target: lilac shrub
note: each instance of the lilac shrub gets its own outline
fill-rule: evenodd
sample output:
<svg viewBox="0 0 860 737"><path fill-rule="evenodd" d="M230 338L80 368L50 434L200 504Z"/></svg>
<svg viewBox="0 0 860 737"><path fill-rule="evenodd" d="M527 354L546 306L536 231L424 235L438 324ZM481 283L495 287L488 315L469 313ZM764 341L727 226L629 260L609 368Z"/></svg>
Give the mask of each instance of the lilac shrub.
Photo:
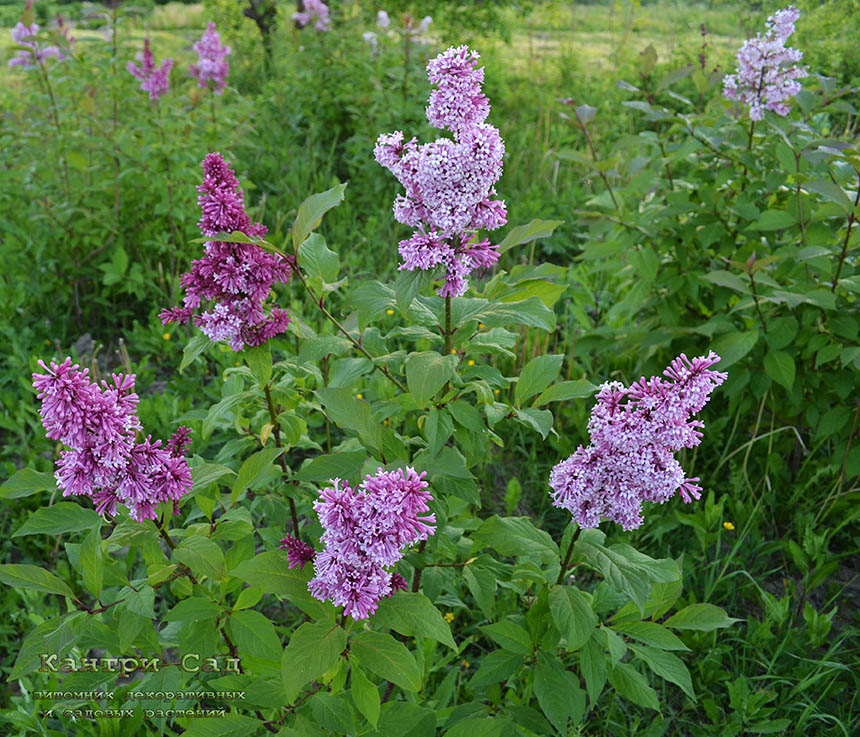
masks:
<svg viewBox="0 0 860 737"><path fill-rule="evenodd" d="M292 272L290 263L285 256L266 252L256 244L213 241L206 242L204 258L193 261L191 271L179 278L186 292L183 306L163 310L159 315L163 323L186 323L192 319L205 335L215 342L227 342L234 351L261 344L286 330L289 320L287 313L275 304L267 311L265 303L273 284L287 282ZM204 237L213 237L221 233L230 234L237 231L249 237L263 237L268 230L261 223L252 223L244 208L244 195L230 166L218 152L208 154L203 162L204 180L198 188L202 216L198 224ZM212 303L207 310L195 315L204 299Z"/></svg>
<svg viewBox="0 0 860 737"><path fill-rule="evenodd" d="M136 78L141 81L141 90L148 92L150 101L157 101L159 97L167 92L169 88L169 77L174 61L170 58L166 58L157 68L150 46L150 42L148 38L144 42L144 49L138 56L139 65L130 61L127 66L127 70Z"/></svg>
<svg viewBox="0 0 860 737"><path fill-rule="evenodd" d="M48 58L54 58L59 61L67 58L67 54L56 45L36 40L40 27L37 23L33 23L28 26L19 21L11 32L12 39L16 45L28 47L30 51L20 49L14 57L9 61L8 66L26 67L43 66ZM70 48L75 39L64 33Z"/></svg>
<svg viewBox="0 0 860 737"><path fill-rule="evenodd" d="M227 77L229 73L229 63L226 58L231 52L231 48L226 45L222 45L220 35L216 30L215 22L210 22L202 38L193 45L193 49L198 55L198 62L190 66L191 73L197 79L199 88L210 88L210 80L212 84L211 88L215 94L221 95L226 85Z"/></svg>
<svg viewBox="0 0 860 737"><path fill-rule="evenodd" d="M763 118L766 109L785 117L790 110L787 101L801 90L801 84L796 80L808 77L808 72L797 65L803 55L801 51L785 46L786 41L795 31L795 23L801 13L791 6L768 17L766 32L746 41L736 54L738 64L736 73L724 76L723 91L726 98L748 105L751 120L758 121Z"/></svg>
<svg viewBox="0 0 860 737"><path fill-rule="evenodd" d="M368 475L359 487L354 489L339 479L333 479L330 487L321 490L314 507L325 530L322 536L325 549L314 557L315 578L311 580L308 587L313 596L322 600L331 599L336 606L344 606L344 615L357 620L366 618L375 612L380 599L391 594L393 585L402 589L406 582L400 577L395 581L391 572L384 570L402 559L401 549L433 535L435 530L435 516L428 513L427 503L434 497L427 491L426 472L416 473L412 467L386 472L380 467L375 476Z"/></svg>
<svg viewBox="0 0 860 737"><path fill-rule="evenodd" d="M489 100L482 92L484 69L475 67L479 55L465 46L450 48L427 64L428 77L437 88L431 93L426 113L431 126L450 130L454 137L418 145L415 138L405 142L403 131L380 135L374 151L376 160L396 176L405 189L405 195L398 195L394 205L395 219L416 229L411 237L400 242L399 251L403 261L399 268L409 270L445 267L444 283L437 292L442 297L456 297L464 294L468 286L467 278L474 269L489 269L498 259L498 249L487 240L476 237L478 229L493 230L507 223L504 201L492 199L496 192L494 186L501 175L505 146L497 128L485 122L490 110Z"/></svg>
<svg viewBox="0 0 860 737"><path fill-rule="evenodd" d="M156 507L163 502L172 502L176 512L178 499L191 491L191 473L183 454L189 441L187 428L180 427L165 447L148 436L141 442L136 442L136 433L143 429L136 413L139 396L134 391L135 375L113 374L111 384L103 380L101 388L90 381L87 369L80 369L68 357L62 364L38 362L47 373L33 373L33 384L42 403L40 413L47 437L65 444L71 449L62 451L55 476L64 496L91 496L98 513L116 515L118 504L127 505L132 520L156 519Z"/></svg>
<svg viewBox="0 0 860 737"><path fill-rule="evenodd" d="M689 418L704 407L712 391L727 378L728 374L708 369L720 358L712 350L708 356L695 358L691 362L683 353L663 372L670 382L658 377L642 378L627 389L621 382L606 382L600 386L588 426L592 442L587 448L579 447L574 454L554 467L550 475L553 505L570 511L576 523L583 528L596 528L604 517L620 524L626 530L637 529L642 523L642 502L664 503L678 491L685 502L700 498L699 478L687 478L673 454L682 448L693 448L701 442L703 423Z"/></svg>

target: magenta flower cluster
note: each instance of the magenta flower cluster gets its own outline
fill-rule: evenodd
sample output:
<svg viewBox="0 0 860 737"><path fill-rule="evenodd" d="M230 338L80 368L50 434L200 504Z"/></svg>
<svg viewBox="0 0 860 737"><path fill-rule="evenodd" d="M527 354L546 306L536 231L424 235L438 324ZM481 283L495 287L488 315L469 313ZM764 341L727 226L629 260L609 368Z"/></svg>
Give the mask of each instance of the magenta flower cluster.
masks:
<svg viewBox="0 0 860 737"><path fill-rule="evenodd" d="M149 99L155 101L169 90L169 77L174 61L170 58L165 59L160 66L156 67L155 60L150 47L150 42L147 37L144 41L144 49L138 57L140 66L130 61L127 66L127 70L135 77L142 82L141 90L149 93Z"/></svg>
<svg viewBox="0 0 860 737"><path fill-rule="evenodd" d="M182 275L180 281L185 290L184 306L162 310L159 316L163 323L186 323L192 319L205 335L215 342L225 341L236 351L263 343L286 330L289 322L288 314L275 304L267 314L265 303L273 284L287 281L292 272L291 264L282 255L266 252L256 244L213 241L205 243L205 256L193 262L190 272ZM236 231L252 237L263 237L268 232L264 224L252 223L245 210L243 193L230 166L218 152L207 154L202 164L204 172L203 184L198 187L198 202L203 213L198 225L206 238ZM213 303L205 312L194 314L205 299Z"/></svg>
<svg viewBox="0 0 860 737"><path fill-rule="evenodd" d="M35 40L40 28L38 24L34 23L28 26L19 21L11 32L12 39L16 45L27 47L30 51L19 49L16 55L9 61L8 66L33 67L37 65L43 66L48 58L61 60L67 57L57 45ZM60 29L70 47L75 40L68 36L68 28L61 24Z"/></svg>
<svg viewBox="0 0 860 737"><path fill-rule="evenodd" d="M313 22L316 30L320 32L329 31L331 28L331 23L328 6L320 0L303 0L304 11L295 12L290 18L302 28Z"/></svg>
<svg viewBox="0 0 860 737"><path fill-rule="evenodd" d="M127 505L132 520L156 519L156 508L160 502L172 502L177 512L176 502L192 488L191 473L183 454L189 441L187 428L180 427L164 449L160 440L152 441L150 436L138 444L134 435L143 429L137 415L138 396L134 391L135 375L113 374L111 383L103 381L101 387L90 381L87 369L82 370L68 358L61 364L38 362L47 373L33 373L33 384L42 403L40 412L47 437L61 442L71 449L62 451L55 475L63 496L84 495L92 498L98 512L115 515L118 504Z"/></svg>
<svg viewBox="0 0 860 737"><path fill-rule="evenodd" d="M699 478L688 478L673 454L682 447L691 448L700 444L704 423L689 419L708 402L711 392L727 378L727 374L708 368L721 359L712 350L708 356L689 360L684 354L673 360L664 373L669 382L660 377L642 378L627 389L619 382L608 382L601 385L588 425L592 443L587 448L579 447L575 453L552 469L549 482L554 505L570 511L576 524L585 528L597 527L604 516L627 530L638 528L642 523L641 504L646 501L664 503L679 490L685 503L700 497Z"/></svg>
<svg viewBox="0 0 860 737"><path fill-rule="evenodd" d="M221 43L220 35L216 30L216 23L210 22L207 26L207 30L199 41L194 44L193 49L198 53L198 62L190 66L192 74L197 80L199 88L208 88L212 80L214 94L223 94L229 70L229 64L225 57L231 53L230 47Z"/></svg>
<svg viewBox="0 0 860 737"><path fill-rule="evenodd" d="M321 498L313 505L325 530L321 538L326 547L314 557L315 577L307 584L311 594L321 600L331 599L336 606L344 606L344 615L352 616L355 620L367 618L376 611L379 599L390 595L395 588L406 588L403 578L386 570L402 558L401 550L435 533L435 516L428 513L428 501L432 500L423 471L420 475L411 467L388 472L378 469L375 476L368 475L358 488L353 489L339 478L331 481L332 486L319 491Z"/></svg>
<svg viewBox="0 0 860 737"><path fill-rule="evenodd" d="M405 142L402 131L379 136L374 152L377 162L391 171L405 188L405 195L398 195L394 205L395 219L416 229L411 238L400 242L399 249L403 262L399 269L432 269L440 265L445 267L445 281L437 293L441 296L462 296L468 285L467 277L475 268L488 269L498 260L498 250L486 239L478 240L475 232L480 229L493 230L506 223L507 212L503 201L494 199L496 183L501 175L505 146L498 130L485 122L490 110L489 101L482 91L484 70L475 66L480 55L464 46L450 48L428 63L428 78L437 87L431 94L426 112L428 120L434 127L448 129L455 137L418 145L415 138Z"/></svg>
<svg viewBox="0 0 860 737"><path fill-rule="evenodd" d="M796 64L802 60L802 52L784 45L786 41L795 31L795 24L801 12L791 6L768 17L766 33L746 41L736 54L738 64L736 73L724 76L723 91L726 98L737 101L749 106L750 120L757 121L763 118L765 110L770 110L782 116L788 115L789 109L787 101L801 90L801 84L796 80L808 77L808 72Z"/></svg>

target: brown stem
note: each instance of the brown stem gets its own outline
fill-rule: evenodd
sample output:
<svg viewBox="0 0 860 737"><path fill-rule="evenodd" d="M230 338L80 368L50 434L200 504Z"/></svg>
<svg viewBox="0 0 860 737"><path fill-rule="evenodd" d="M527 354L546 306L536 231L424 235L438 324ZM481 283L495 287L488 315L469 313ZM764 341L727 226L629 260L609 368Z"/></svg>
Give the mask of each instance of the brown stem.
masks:
<svg viewBox="0 0 860 737"><path fill-rule="evenodd" d="M51 104L51 111L61 148L62 156L65 190L66 197L70 198L70 183L65 142L61 126L58 115L56 101L44 62L37 59L39 68L42 76L42 80L48 93Z"/></svg>
<svg viewBox="0 0 860 737"><path fill-rule="evenodd" d="M422 574L423 568L416 568L411 587L413 593L419 590ZM418 552L423 553L426 547L426 540L422 540L419 545Z"/></svg>
<svg viewBox="0 0 860 737"><path fill-rule="evenodd" d="M280 436L280 429L277 417L277 413L271 392L270 386L268 384L263 387L271 422L273 426L273 434L275 441L276 447L281 448L283 447ZM288 497L289 504L293 528L293 535L296 539L300 539L299 524L295 502L292 497ZM285 479L289 481L290 473L284 453L280 453L279 460Z"/></svg>
<svg viewBox="0 0 860 737"><path fill-rule="evenodd" d="M847 231L843 244L836 273L833 280L831 288L831 292L835 292L836 287L840 276L842 267L847 253L848 245L853 225L856 220L854 209L849 216ZM858 189L854 204L855 211L860 203L860 172L858 172Z"/></svg>
<svg viewBox="0 0 860 737"><path fill-rule="evenodd" d="M759 299L756 290L754 278L754 273L751 267L749 273L751 284L752 294L754 299L756 308L764 333L767 333L766 323L761 311Z"/></svg>
<svg viewBox="0 0 860 737"><path fill-rule="evenodd" d="M568 568L569 563L574 547L574 545L580 533L581 528L577 527L570 540L560 571L556 584L557 585L561 584L564 578L564 576Z"/></svg>

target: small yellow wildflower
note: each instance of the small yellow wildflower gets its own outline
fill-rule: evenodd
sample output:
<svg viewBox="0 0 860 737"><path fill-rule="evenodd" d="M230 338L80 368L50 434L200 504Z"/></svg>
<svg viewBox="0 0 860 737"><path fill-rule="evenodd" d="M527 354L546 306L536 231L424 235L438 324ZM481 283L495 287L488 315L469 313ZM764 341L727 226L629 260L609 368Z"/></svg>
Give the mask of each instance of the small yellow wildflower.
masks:
<svg viewBox="0 0 860 737"><path fill-rule="evenodd" d="M482 323L479 323L478 327L480 328L478 329L482 329L486 326Z"/></svg>
<svg viewBox="0 0 860 737"><path fill-rule="evenodd" d="M497 395L501 392L499 391L501 390L497 389L495 391L494 389L494 394Z"/></svg>
<svg viewBox="0 0 860 737"><path fill-rule="evenodd" d="M447 612L444 616L445 620L449 623L450 623L454 620L455 616L452 612Z"/></svg>
<svg viewBox="0 0 860 737"><path fill-rule="evenodd" d="M359 399L363 399L363 395L361 393L357 393L359 394L356 394L356 398Z"/></svg>
<svg viewBox="0 0 860 737"><path fill-rule="evenodd" d="M726 530L731 531L735 530L735 526L732 522L728 521L723 522L723 526Z"/></svg>
<svg viewBox="0 0 860 737"><path fill-rule="evenodd" d="M453 355L457 353L457 350L453 348L452 348L450 352Z"/></svg>
<svg viewBox="0 0 860 737"><path fill-rule="evenodd" d="M470 359L467 363L468 366L473 366L475 365L475 361Z"/></svg>
<svg viewBox="0 0 860 737"><path fill-rule="evenodd" d="M386 310L386 314L390 316L394 315L394 312L396 312L392 309L390 308Z"/></svg>
<svg viewBox="0 0 860 737"><path fill-rule="evenodd" d="M470 665L469 661L465 660L463 660L461 664L464 667L468 669L470 666Z"/></svg>
<svg viewBox="0 0 860 737"><path fill-rule="evenodd" d="M169 332L165 332L162 337L165 341L169 341L171 339L171 335Z"/></svg>

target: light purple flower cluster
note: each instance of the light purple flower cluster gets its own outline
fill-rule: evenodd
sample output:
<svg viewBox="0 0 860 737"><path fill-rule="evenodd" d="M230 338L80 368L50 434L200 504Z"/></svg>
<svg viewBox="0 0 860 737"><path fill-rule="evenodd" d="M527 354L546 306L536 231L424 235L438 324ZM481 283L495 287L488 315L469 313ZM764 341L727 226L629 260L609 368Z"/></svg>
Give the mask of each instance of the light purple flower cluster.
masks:
<svg viewBox="0 0 860 737"><path fill-rule="evenodd" d="M569 510L577 524L585 528L597 527L604 516L628 530L638 528L642 522L641 505L643 501L664 503L679 490L685 503L700 497L699 478L688 478L673 454L683 447L690 448L700 444L704 423L689 418L707 404L711 392L727 378L728 374L708 369L721 359L712 350L707 357L697 357L691 361L682 353L663 373L670 381L657 377L642 379L626 389L621 382L608 382L601 385L588 425L592 443L587 448L579 447L574 454L554 467L549 479L554 505Z"/></svg>
<svg viewBox="0 0 860 737"><path fill-rule="evenodd" d="M324 528L322 540L326 547L315 556L314 563L316 576L307 584L311 594L321 600L331 599L336 606L344 606L344 613L357 620L367 618L376 611L378 600L391 594L393 589L406 587L403 578L384 569L402 559L401 549L427 538L435 532L435 516L428 513L428 501L432 500L424 472L418 475L412 467L389 472L378 469L375 476L368 475L359 487L354 489L339 479L333 479L330 487L320 491L321 498L313 505Z"/></svg>
<svg viewBox="0 0 860 737"><path fill-rule="evenodd" d="M210 79L214 84L213 92L219 95L223 93L229 71L229 64L225 57L231 53L230 47L221 43L220 35L216 30L216 24L210 21L202 38L192 46L198 55L198 62L190 66L192 74L197 80L199 88L208 88Z"/></svg>
<svg viewBox="0 0 860 737"><path fill-rule="evenodd" d="M501 175L505 146L498 129L484 122L490 111L489 101L482 92L484 69L475 67L479 55L465 46L450 48L428 63L428 78L438 88L430 94L427 117L432 126L450 130L455 137L418 145L415 138L405 143L402 131L380 135L374 151L377 162L392 172L404 187L406 195L398 195L393 207L396 220L415 228L412 237L399 243L399 249L403 262L399 269L427 269L442 265L446 267L445 282L437 293L441 296L461 296L468 286L467 277L474 268L490 268L498 259L498 250L485 239L476 241L474 234L479 229L492 230L506 224L507 212L503 201L491 199L495 192L494 186Z"/></svg>
<svg viewBox="0 0 860 737"><path fill-rule="evenodd" d="M156 67L154 57L150 48L150 42L147 37L144 41L144 49L138 56L140 66L130 61L127 66L127 70L135 77L142 82L141 90L149 93L149 99L155 101L169 90L169 76L174 62L170 57L163 61L160 67Z"/></svg>
<svg viewBox="0 0 860 737"><path fill-rule="evenodd" d="M192 319L205 335L214 341L226 341L235 352L265 342L286 330L289 320L286 312L275 305L266 313L264 304L274 283L286 282L292 273L291 263L281 255L267 252L255 244L208 241L205 246L205 256L193 262L190 272L182 275L180 281L186 292L184 306L162 310L159 316L163 323L185 323ZM238 231L248 236L263 237L268 231L261 223L252 223L244 208L244 198L236 177L230 166L218 152L207 154L203 162L204 179L198 190L202 216L198 224L204 236L213 237L220 233ZM193 314L205 298L215 303L208 310L198 315Z"/></svg>
<svg viewBox="0 0 860 737"><path fill-rule="evenodd" d="M67 57L58 46L35 40L40 28L38 24L34 23L28 26L19 21L10 33L16 45L28 47L31 51L18 50L17 54L9 61L8 66L32 67L44 65L47 59L52 57L61 60ZM74 39L68 36L68 29L60 25L61 31L68 41L70 47Z"/></svg>
<svg viewBox="0 0 860 737"><path fill-rule="evenodd" d="M99 513L115 514L119 503L129 507L131 519L156 519L156 508L159 503L172 501L176 512L176 502L192 488L191 472L184 457L185 446L190 442L187 429L181 426L163 449L160 440L152 442L150 435L141 443L136 442L135 433L143 429L136 414L139 395L133 392L135 375L113 374L111 384L103 380L102 387L90 382L87 369L82 370L68 358L61 364L39 362L46 374L33 373L33 384L42 403L40 412L47 437L61 442L71 449L62 451L55 476L64 496L83 495L91 497Z"/></svg>
<svg viewBox="0 0 860 737"><path fill-rule="evenodd" d="M297 12L292 15L291 19L300 26L304 27L313 22L316 30L320 32L329 31L331 28L331 23L328 6L320 0L303 0L304 11Z"/></svg>
<svg viewBox="0 0 860 737"><path fill-rule="evenodd" d="M786 39L795 32L795 23L801 13L791 6L768 18L766 35L757 34L755 38L746 41L736 55L738 66L735 74L726 75L723 81L725 98L739 101L749 106L751 120L756 121L763 119L765 110L770 110L784 117L790 111L787 101L801 90L801 85L797 80L808 76L808 71L796 65L802 58L802 52L785 46Z"/></svg>

